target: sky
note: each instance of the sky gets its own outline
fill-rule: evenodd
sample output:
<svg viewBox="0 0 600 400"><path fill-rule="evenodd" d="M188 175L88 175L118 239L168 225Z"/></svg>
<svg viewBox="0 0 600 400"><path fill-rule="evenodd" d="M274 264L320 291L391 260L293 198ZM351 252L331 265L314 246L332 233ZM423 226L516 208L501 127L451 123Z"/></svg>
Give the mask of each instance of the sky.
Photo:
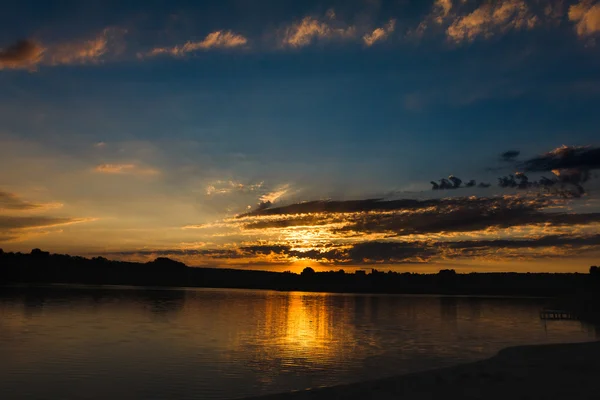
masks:
<svg viewBox="0 0 600 400"><path fill-rule="evenodd" d="M0 243L2 250L27 252L32 249L143 262L163 255L197 266L300 271L307 266L322 270L375 268L403 272L433 272L445 267L460 271L583 272L600 261L600 111L600 1L590 0L355 0L337 1L227 0L221 1L107 1L19 2L5 8L0 18Z"/></svg>

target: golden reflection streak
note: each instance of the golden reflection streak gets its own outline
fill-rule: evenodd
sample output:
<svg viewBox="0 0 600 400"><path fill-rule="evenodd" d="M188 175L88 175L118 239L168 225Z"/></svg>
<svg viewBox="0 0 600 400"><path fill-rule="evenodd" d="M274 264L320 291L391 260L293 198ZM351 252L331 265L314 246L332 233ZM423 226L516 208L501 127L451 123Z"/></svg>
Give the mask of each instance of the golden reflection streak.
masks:
<svg viewBox="0 0 600 400"><path fill-rule="evenodd" d="M253 365L265 366L264 375L265 381L269 381L273 376L285 371L289 368L304 367L311 367L317 364L324 366L334 366L350 358L360 357L361 344L372 343L372 338L357 338L358 333L346 320L347 314L336 314L334 302L343 302L344 307L348 306L349 298L322 293L291 292L284 295L279 293L273 294L265 304L264 319L255 321L255 332L240 332L236 340L236 347L253 340L254 335L264 339L262 345L255 348Z"/></svg>

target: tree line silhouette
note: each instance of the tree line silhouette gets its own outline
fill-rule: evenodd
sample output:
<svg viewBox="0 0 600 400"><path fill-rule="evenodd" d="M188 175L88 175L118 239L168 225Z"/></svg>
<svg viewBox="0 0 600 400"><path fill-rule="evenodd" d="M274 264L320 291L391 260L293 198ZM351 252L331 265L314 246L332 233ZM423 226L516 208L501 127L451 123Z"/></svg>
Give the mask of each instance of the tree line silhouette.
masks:
<svg viewBox="0 0 600 400"><path fill-rule="evenodd" d="M437 274L403 273L391 271L383 272L373 268L369 271L359 270L354 273L348 273L343 270L323 272L317 272L308 266L302 273L257 271L237 269L189 267L183 263L164 257L160 257L151 262L141 263L109 260L103 257L88 258L51 253L34 248L29 254L4 252L0 249L0 284L40 284L63 283L106 285L171 286L261 289L361 293L438 294L555 296L570 296L583 291L590 292L600 285L600 268L590 267L590 274L570 273L475 273L459 274L450 269L441 270Z"/></svg>

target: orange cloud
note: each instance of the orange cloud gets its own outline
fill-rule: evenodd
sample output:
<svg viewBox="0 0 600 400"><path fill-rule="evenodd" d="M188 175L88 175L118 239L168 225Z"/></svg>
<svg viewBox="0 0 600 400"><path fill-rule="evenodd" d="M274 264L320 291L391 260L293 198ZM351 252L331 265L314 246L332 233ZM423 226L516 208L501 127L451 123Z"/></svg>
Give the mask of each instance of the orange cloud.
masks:
<svg viewBox="0 0 600 400"><path fill-rule="evenodd" d="M526 3L522 0L507 0L503 1L485 3L469 14L455 19L446 31L448 38L457 43L464 41L472 41L481 36L485 38L491 37L499 33L503 33L510 30L525 29L531 29L536 25L538 18L530 12Z"/></svg>
<svg viewBox="0 0 600 400"><path fill-rule="evenodd" d="M22 69L35 70L36 66L41 62L45 49L38 43L32 40L21 40L3 49L0 49L0 69Z"/></svg>
<svg viewBox="0 0 600 400"><path fill-rule="evenodd" d="M188 53L194 52L200 50L207 50L217 48L232 48L244 46L248 43L248 39L241 34L237 34L231 31L220 31L222 30L210 33L201 41L189 41L182 45L171 47L156 47L146 54L147 56L168 55L179 57L183 56Z"/></svg>
<svg viewBox="0 0 600 400"><path fill-rule="evenodd" d="M238 192L253 192L258 190L262 188L264 182L260 182L256 184L243 184L243 183L230 180L228 181L218 180L213 182L206 187L206 196L219 195L223 195L230 194Z"/></svg>
<svg viewBox="0 0 600 400"><path fill-rule="evenodd" d="M581 37L589 36L596 33L600 32L600 2L595 4L590 0L583 0L579 3L571 6L568 11L569 20L575 23L576 33Z"/></svg>
<svg viewBox="0 0 600 400"><path fill-rule="evenodd" d="M49 48L48 53L44 61L51 65L66 65L77 64L96 63L102 60L100 59L111 51L111 42L115 41L121 35L127 31L113 28L106 28L98 35L92 39L82 40L75 40L58 44Z"/></svg>
<svg viewBox="0 0 600 400"><path fill-rule="evenodd" d="M285 185L281 186L275 190L262 196L261 196L259 200L264 203L273 203L288 193L290 187L289 183Z"/></svg>
<svg viewBox="0 0 600 400"><path fill-rule="evenodd" d="M391 19L385 26L377 28L370 33L363 35L363 41L366 45L370 47L376 42L386 40L393 31L394 33L396 21L395 19Z"/></svg>
<svg viewBox="0 0 600 400"><path fill-rule="evenodd" d="M126 174L149 175L154 175L159 173L159 171L155 169L151 168L147 168L141 167L135 164L100 164L94 168L94 171L101 173L114 174Z"/></svg>
<svg viewBox="0 0 600 400"><path fill-rule="evenodd" d="M343 27L334 27L333 23L322 21L311 16L307 16L300 21L291 25L285 29L282 41L283 47L295 47L297 48L306 46L317 40L327 40L336 38L341 39L355 37L356 31L355 26ZM328 12L329 18L335 17L335 14L332 10Z"/></svg>

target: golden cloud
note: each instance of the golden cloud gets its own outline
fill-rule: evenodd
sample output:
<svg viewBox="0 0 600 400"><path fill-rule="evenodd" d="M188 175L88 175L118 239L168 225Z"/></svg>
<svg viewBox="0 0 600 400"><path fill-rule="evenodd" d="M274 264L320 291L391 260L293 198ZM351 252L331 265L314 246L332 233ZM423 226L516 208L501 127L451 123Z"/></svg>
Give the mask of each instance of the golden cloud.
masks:
<svg viewBox="0 0 600 400"><path fill-rule="evenodd" d="M264 203L273 203L275 202L284 196L288 193L290 189L290 185L286 184L279 187L275 190L269 193L264 194L260 197L260 201Z"/></svg>
<svg viewBox="0 0 600 400"><path fill-rule="evenodd" d="M482 5L468 15L456 18L446 30L448 38L455 42L472 41L481 36L485 38L489 38L499 33L504 33L510 30L527 29L531 29L538 23L538 17L531 13L526 3L522 0L504 0L506 1L489 2Z"/></svg>
<svg viewBox="0 0 600 400"><path fill-rule="evenodd" d="M3 49L0 49L0 69L22 69L35 70L37 65L41 62L45 51L45 48L38 43L32 40L21 40Z"/></svg>
<svg viewBox="0 0 600 400"><path fill-rule="evenodd" d="M595 4L589 0L582 0L580 3L573 5L569 8L568 16L570 21L575 22L576 32L581 37L588 36L600 32L600 2Z"/></svg>
<svg viewBox="0 0 600 400"><path fill-rule="evenodd" d="M376 42L386 40L393 31L394 33L396 21L395 19L391 19L385 26L377 28L370 33L363 35L363 41L366 45L370 47Z"/></svg>
<svg viewBox="0 0 600 400"><path fill-rule="evenodd" d="M146 56L171 55L171 56L180 57L199 50L206 50L218 48L224 49L244 46L248 43L248 39L244 36L230 31L223 31L221 30L210 33L201 41L189 41L184 44L171 47L157 47L146 53Z"/></svg>
<svg viewBox="0 0 600 400"><path fill-rule="evenodd" d="M159 173L159 171L155 169L147 167L141 167L135 164L99 164L94 169L95 172L110 174L124 174L147 175L155 175Z"/></svg>
<svg viewBox="0 0 600 400"><path fill-rule="evenodd" d="M47 229L51 228L75 224L94 221L94 218L77 218L53 216L42 215L36 214L32 215L33 212L39 213L53 208L57 208L63 205L59 203L34 203L23 200L14 194L0 191L0 211L4 213L0 215L0 242L17 242L26 240L38 236L58 232L55 230L50 231Z"/></svg>
<svg viewBox="0 0 600 400"><path fill-rule="evenodd" d="M342 27L336 27L332 21L323 21L308 15L299 22L292 24L284 30L283 38L281 43L285 47L295 47L297 48L306 46L317 40L323 40L353 38L356 34L356 29L354 26ZM335 13L328 12L330 20L332 14L335 18Z"/></svg>
<svg viewBox="0 0 600 400"><path fill-rule="evenodd" d="M76 64L97 63L101 61L101 58L111 51L112 48L111 43L115 41L127 31L114 28L106 28L98 35L90 39L69 41L50 47L44 61L51 65L69 65Z"/></svg>

